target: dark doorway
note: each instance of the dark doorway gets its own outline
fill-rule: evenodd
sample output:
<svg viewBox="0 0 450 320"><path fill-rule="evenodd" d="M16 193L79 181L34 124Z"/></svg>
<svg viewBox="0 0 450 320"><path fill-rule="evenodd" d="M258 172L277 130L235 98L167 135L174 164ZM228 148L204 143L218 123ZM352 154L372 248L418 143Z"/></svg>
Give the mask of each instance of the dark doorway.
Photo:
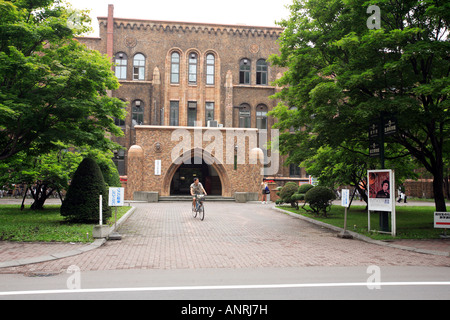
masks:
<svg viewBox="0 0 450 320"><path fill-rule="evenodd" d="M190 195L190 186L193 182L194 177L198 177L200 181L203 185L208 195L222 195L222 187L220 178L213 166L207 165L201 158L201 164L194 164L200 162L200 158L191 158L191 164L182 164L177 170L174 175L171 183L170 194L173 195Z"/></svg>

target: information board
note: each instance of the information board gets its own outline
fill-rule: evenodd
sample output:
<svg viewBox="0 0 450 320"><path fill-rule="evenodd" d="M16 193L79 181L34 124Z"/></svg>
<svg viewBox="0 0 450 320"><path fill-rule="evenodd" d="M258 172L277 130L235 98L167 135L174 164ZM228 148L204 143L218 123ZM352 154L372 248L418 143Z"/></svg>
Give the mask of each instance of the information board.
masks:
<svg viewBox="0 0 450 320"><path fill-rule="evenodd" d="M435 212L434 215L434 228L450 228L450 212Z"/></svg>
<svg viewBox="0 0 450 320"><path fill-rule="evenodd" d="M109 190L109 194L108 205L111 206L115 207L118 206L124 206L124 188L116 188L110 187Z"/></svg>
<svg viewBox="0 0 450 320"><path fill-rule="evenodd" d="M348 208L349 206L349 200L350 190L348 189L342 189L341 201L341 205L344 207Z"/></svg>

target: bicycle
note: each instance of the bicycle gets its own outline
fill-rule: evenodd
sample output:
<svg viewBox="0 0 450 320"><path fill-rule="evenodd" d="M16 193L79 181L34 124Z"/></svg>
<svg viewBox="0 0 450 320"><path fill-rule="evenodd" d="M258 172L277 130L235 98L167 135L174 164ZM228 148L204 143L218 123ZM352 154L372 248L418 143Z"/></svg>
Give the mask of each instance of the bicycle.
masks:
<svg viewBox="0 0 450 320"><path fill-rule="evenodd" d="M205 195L195 195L196 202L192 206L192 213L195 219L196 218L198 213L199 215L199 216L202 222L204 220L205 212L204 205L203 203L205 199Z"/></svg>

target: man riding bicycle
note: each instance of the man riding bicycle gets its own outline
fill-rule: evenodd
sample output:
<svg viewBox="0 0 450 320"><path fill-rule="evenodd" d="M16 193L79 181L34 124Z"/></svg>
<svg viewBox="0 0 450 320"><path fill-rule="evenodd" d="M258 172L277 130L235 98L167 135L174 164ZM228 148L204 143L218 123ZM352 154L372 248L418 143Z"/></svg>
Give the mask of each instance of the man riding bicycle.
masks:
<svg viewBox="0 0 450 320"><path fill-rule="evenodd" d="M194 183L191 184L190 188L190 192L193 197L193 205L195 208L197 196L198 195L204 194L206 196L207 194L202 184L200 183L198 178L196 176L194 179Z"/></svg>

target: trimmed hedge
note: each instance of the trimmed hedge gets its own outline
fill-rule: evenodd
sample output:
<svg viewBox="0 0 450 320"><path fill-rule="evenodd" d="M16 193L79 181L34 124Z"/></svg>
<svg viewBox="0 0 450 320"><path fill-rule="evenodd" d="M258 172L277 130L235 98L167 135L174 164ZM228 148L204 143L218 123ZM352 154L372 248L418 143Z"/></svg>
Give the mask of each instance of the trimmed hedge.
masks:
<svg viewBox="0 0 450 320"><path fill-rule="evenodd" d="M85 158L80 164L74 175L71 183L69 187L65 198L60 209L61 215L71 222L82 223L98 223L99 219L99 194L103 196L102 202L103 220L104 224L108 218L111 217L111 209L108 205L108 194L102 174L96 161L90 158Z"/></svg>
<svg viewBox="0 0 450 320"><path fill-rule="evenodd" d="M326 187L322 186L316 186L308 191L305 195L305 203L308 203L310 208L311 208L313 213L319 215L323 214L323 216L327 217L327 211L329 211L331 207L332 201L336 198L334 192L330 189ZM305 206L301 207L307 211L308 211Z"/></svg>
<svg viewBox="0 0 450 320"><path fill-rule="evenodd" d="M287 182L281 190L280 190L279 194L281 202L282 203L290 203L292 207L297 207L296 205L296 201L292 201L292 196L297 193L298 189L298 185L296 183L292 182Z"/></svg>

